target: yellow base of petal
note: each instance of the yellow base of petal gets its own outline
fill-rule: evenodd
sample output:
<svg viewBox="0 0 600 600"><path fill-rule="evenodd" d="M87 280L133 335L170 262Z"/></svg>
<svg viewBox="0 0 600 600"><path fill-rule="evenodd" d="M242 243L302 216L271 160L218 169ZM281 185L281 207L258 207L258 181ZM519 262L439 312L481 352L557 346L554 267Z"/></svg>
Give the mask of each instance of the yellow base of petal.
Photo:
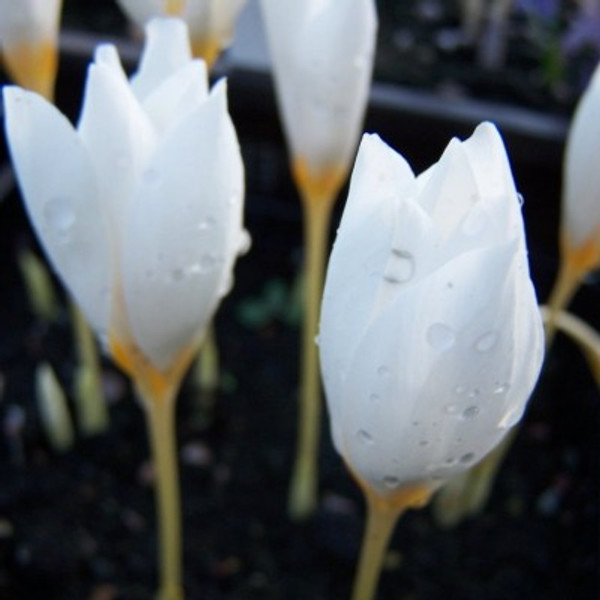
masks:
<svg viewBox="0 0 600 600"><path fill-rule="evenodd" d="M5 68L14 82L23 87L36 92L52 102L54 95L54 89L58 63L58 50L54 41L43 40L37 43L22 43L3 46L3 55Z"/></svg>

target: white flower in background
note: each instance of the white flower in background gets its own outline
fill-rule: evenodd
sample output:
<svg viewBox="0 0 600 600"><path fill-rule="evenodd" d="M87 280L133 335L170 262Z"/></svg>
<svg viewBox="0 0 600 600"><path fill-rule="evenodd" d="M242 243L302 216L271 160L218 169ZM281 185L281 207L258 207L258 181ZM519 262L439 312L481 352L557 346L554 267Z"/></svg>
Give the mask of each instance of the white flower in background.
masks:
<svg viewBox="0 0 600 600"><path fill-rule="evenodd" d="M227 108L226 85L221 81L208 93L205 63L192 59L185 25L177 19L152 20L147 29L147 41L139 70L129 83L113 46L99 46L88 74L81 116L76 130L57 109L37 95L15 87L5 87L6 128L10 150L29 216L51 262L100 336L108 342L109 349L122 365L134 354L164 373L196 348L220 300L229 289L234 261L248 238L242 226L243 167L237 139Z"/></svg>
<svg viewBox="0 0 600 600"><path fill-rule="evenodd" d="M204 58L210 67L223 49L229 46L233 37L235 21L247 0L117 0L123 11L139 26L143 26L154 17L164 15L176 16L183 19L188 25L194 55Z"/></svg>
<svg viewBox="0 0 600 600"><path fill-rule="evenodd" d="M374 58L377 26L377 17L373 0L261 0L262 14L274 69L276 91L292 159L316 176L329 169L346 171L355 153L367 104Z"/></svg>
<svg viewBox="0 0 600 600"><path fill-rule="evenodd" d="M335 447L356 475L379 494L391 493L402 486L423 485L434 488L482 459L520 418L539 374L543 356L543 328L528 267L520 206L502 140L493 124L483 123L467 141L452 140L438 162L416 178L405 160L374 135L364 135L354 170L348 200L330 260L322 306L320 336L321 362Z"/></svg>
<svg viewBox="0 0 600 600"><path fill-rule="evenodd" d="M598 66L577 107L567 138L564 169L562 228L563 243L566 251L574 254L571 258L584 273L600 264L600 170L597 163L600 152L600 66Z"/></svg>
<svg viewBox="0 0 600 600"><path fill-rule="evenodd" d="M0 0L0 48L4 64L13 80L18 84L38 92L48 98L52 97L57 67L57 44L62 0Z"/></svg>

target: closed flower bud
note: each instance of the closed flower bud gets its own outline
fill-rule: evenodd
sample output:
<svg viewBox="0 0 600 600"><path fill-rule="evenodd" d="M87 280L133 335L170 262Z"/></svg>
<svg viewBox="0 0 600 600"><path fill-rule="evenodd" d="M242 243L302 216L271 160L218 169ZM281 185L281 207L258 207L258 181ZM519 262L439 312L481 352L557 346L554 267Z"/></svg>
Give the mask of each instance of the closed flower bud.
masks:
<svg viewBox="0 0 600 600"><path fill-rule="evenodd" d="M62 0L0 0L0 48L7 69L14 82L29 89L34 90L48 98L52 98L57 67L58 53L57 42Z"/></svg>
<svg viewBox="0 0 600 600"><path fill-rule="evenodd" d="M317 177L327 170L340 170L345 173L354 155L360 134L370 86L376 40L377 18L373 0L327 0L321 1L261 0L261 8L274 69L275 82L283 121L291 154L297 168L303 169Z"/></svg>
<svg viewBox="0 0 600 600"><path fill-rule="evenodd" d="M35 94L15 87L5 87L6 128L10 150L29 216L48 257L92 325L121 365L127 367L121 354L140 356L157 370L167 371L185 354L191 353L199 344L205 328L230 284L233 264L247 237L242 227L243 167L236 135L227 108L225 83L220 82L208 93L205 63L191 58L186 29L181 20L152 20L139 71L128 81L114 46L100 46L88 73L82 112L76 129L53 106Z"/></svg>
<svg viewBox="0 0 600 600"><path fill-rule="evenodd" d="M191 42L194 55L205 59L210 67L216 59L220 51L229 46L233 37L235 20L245 4L246 0L117 0L124 12L139 26L143 26L154 17L169 15L179 17L185 21L189 29Z"/></svg>
<svg viewBox="0 0 600 600"><path fill-rule="evenodd" d="M600 66L598 66L577 108L568 134L565 157L563 193L562 238L566 259L574 263L574 268L583 275L600 264L600 171L597 167L597 158L600 152Z"/></svg>
<svg viewBox="0 0 600 600"><path fill-rule="evenodd" d="M321 363L335 447L358 478L383 496L405 486L424 486L433 489L483 458L521 417L540 370L543 357L543 328L528 268L520 204L502 141L494 125L484 122L467 141L452 140L438 162L416 178L405 160L373 134L364 136L354 168L348 200L329 264L322 306L320 336Z"/></svg>

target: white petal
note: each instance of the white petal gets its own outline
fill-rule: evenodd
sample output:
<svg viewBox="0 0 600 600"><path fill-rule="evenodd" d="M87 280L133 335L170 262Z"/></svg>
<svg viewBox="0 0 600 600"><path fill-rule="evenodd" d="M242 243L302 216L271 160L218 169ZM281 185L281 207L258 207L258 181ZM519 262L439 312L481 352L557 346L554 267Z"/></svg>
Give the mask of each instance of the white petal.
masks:
<svg viewBox="0 0 600 600"><path fill-rule="evenodd" d="M512 269L515 243L463 255L411 288L373 322L356 350L354 360L345 374L344 395L337 408L338 430L337 447L359 474L385 494L387 480L405 483L444 479L465 468L488 452L506 432L506 427L498 427L508 410L522 410L541 367L540 354L532 360L527 353L532 348L524 338L514 339L515 307L515 288ZM539 317L528 311L527 331L539 330ZM529 308L536 309L535 295L529 294L517 299Z"/></svg>
<svg viewBox="0 0 600 600"><path fill-rule="evenodd" d="M276 86L285 129L293 157L305 159L314 171L333 165L346 167L352 159L359 137L370 84L377 22L373 2L358 0L343 2L328 0L323 2L289 3L264 0L261 4L270 51L274 65Z"/></svg>
<svg viewBox="0 0 600 600"><path fill-rule="evenodd" d="M207 73L205 63L199 60L195 60L188 63L167 78L144 99L143 106L146 113L152 121L157 132L162 136L171 125L185 118L207 98L208 90Z"/></svg>
<svg viewBox="0 0 600 600"><path fill-rule="evenodd" d="M478 191L474 174L465 151L458 139L452 139L434 169L430 169L427 173L428 177L426 185L421 188L418 201L436 223L442 237L447 239L456 231L460 223L478 199Z"/></svg>
<svg viewBox="0 0 600 600"><path fill-rule="evenodd" d="M4 44L9 45L28 42L53 39L57 36L62 0L32 0L15 2L15 0L0 0L0 41Z"/></svg>
<svg viewBox="0 0 600 600"><path fill-rule="evenodd" d="M217 306L224 281L232 266L232 236L240 233L240 196L243 185L240 153L226 109L224 86L219 86L212 93L207 102L175 127L157 149L141 182L127 216L127 234L123 249L123 287L129 319L137 345L158 368L167 368L182 349L197 342Z"/></svg>
<svg viewBox="0 0 600 600"><path fill-rule="evenodd" d="M131 19L140 27L142 27L152 18L162 14L164 0L117 0L117 2L130 19Z"/></svg>
<svg viewBox="0 0 600 600"><path fill-rule="evenodd" d="M563 226L572 244L576 247L583 244L593 236L597 238L600 227L600 203L598 199L600 192L600 170L597 164L597 158L600 152L600 65L596 70L588 87L578 105L568 134L565 157L563 193Z"/></svg>
<svg viewBox="0 0 600 600"><path fill-rule="evenodd" d="M150 21L146 26L146 40L138 71L131 79L131 86L138 99L143 100L166 79L186 64L191 60L191 52L187 28L184 22L178 19L170 18L157 18Z"/></svg>
<svg viewBox="0 0 600 600"><path fill-rule="evenodd" d="M106 218L98 193L94 170L85 148L69 122L53 106L34 94L14 87L4 87L7 135L13 161L27 209L37 234L54 267L78 302L93 326L100 334L105 333L108 321L111 281L110 253Z"/></svg>
<svg viewBox="0 0 600 600"><path fill-rule="evenodd" d="M110 215L114 236L112 243L118 245L123 216L134 189L156 144L156 135L150 122L132 93L127 80L121 70L109 60L103 60L99 63L91 65L88 71L82 113L78 127L79 133L94 164L100 196Z"/></svg>
<svg viewBox="0 0 600 600"><path fill-rule="evenodd" d="M208 36L219 41L224 46L228 45L232 36L236 18L245 4L247 0L188 0L182 15L189 27L191 37L197 37L204 38Z"/></svg>

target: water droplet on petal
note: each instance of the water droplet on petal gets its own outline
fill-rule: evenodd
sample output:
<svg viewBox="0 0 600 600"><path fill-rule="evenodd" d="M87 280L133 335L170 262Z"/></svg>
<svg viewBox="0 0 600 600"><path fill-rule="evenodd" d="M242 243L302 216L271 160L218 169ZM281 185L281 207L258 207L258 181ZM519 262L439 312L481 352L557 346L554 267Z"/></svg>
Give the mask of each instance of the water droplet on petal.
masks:
<svg viewBox="0 0 600 600"><path fill-rule="evenodd" d="M397 477L388 475L383 478L383 483L386 488L390 489L394 489L398 487L400 483L400 481Z"/></svg>
<svg viewBox="0 0 600 600"><path fill-rule="evenodd" d="M198 227L199 231L206 231L212 228L215 224L215 220L213 217L209 216L199 222Z"/></svg>
<svg viewBox="0 0 600 600"><path fill-rule="evenodd" d="M427 440L421 440L420 442L419 440L419 445L423 447L429 445L429 441Z"/></svg>
<svg viewBox="0 0 600 600"><path fill-rule="evenodd" d="M446 414L453 415L458 414L459 410L458 406L454 404L449 404L444 407L444 411Z"/></svg>
<svg viewBox="0 0 600 600"><path fill-rule="evenodd" d="M466 453L460 457L460 463L465 464L472 463L475 458L475 454L471 452L467 452L469 453Z"/></svg>
<svg viewBox="0 0 600 600"><path fill-rule="evenodd" d="M75 223L75 214L68 198L61 196L56 196L49 199L43 207L43 214L47 224L51 228L57 233L64 236Z"/></svg>
<svg viewBox="0 0 600 600"><path fill-rule="evenodd" d="M508 383L497 383L492 392L494 396L495 395L503 395L507 393L510 388L510 384Z"/></svg>
<svg viewBox="0 0 600 600"><path fill-rule="evenodd" d="M487 352L491 350L496 344L498 340L498 334L492 331L489 331L477 339L475 343L475 347L478 352Z"/></svg>
<svg viewBox="0 0 600 600"><path fill-rule="evenodd" d="M390 259L387 264L384 271L383 278L386 282L393 284L400 284L408 282L413 277L415 268L415 264L413 256L408 252L396 249L392 249Z"/></svg>
<svg viewBox="0 0 600 600"><path fill-rule="evenodd" d="M458 385L454 388L454 392L456 395L460 395L464 394L465 390L465 387L462 385Z"/></svg>
<svg viewBox="0 0 600 600"><path fill-rule="evenodd" d="M462 414L463 419L468 420L474 419L475 418L479 415L480 411L479 407L474 405L473 405L466 408L465 409Z"/></svg>
<svg viewBox="0 0 600 600"><path fill-rule="evenodd" d="M370 433L365 430L361 429L356 434L360 442L366 445L372 445L374 444L374 440Z"/></svg>
<svg viewBox="0 0 600 600"><path fill-rule="evenodd" d="M251 237L248 231L242 228L238 242L238 247L237 251L239 255L246 254L249 250L251 246Z"/></svg>
<svg viewBox="0 0 600 600"><path fill-rule="evenodd" d="M379 377L385 378L389 377L391 373L390 369L386 365L382 365L377 369L377 373Z"/></svg>
<svg viewBox="0 0 600 600"><path fill-rule="evenodd" d="M522 194L521 193L517 193L517 199L520 207L524 205L524 198Z"/></svg>
<svg viewBox="0 0 600 600"><path fill-rule="evenodd" d="M426 335L429 345L436 350L443 351L450 349L454 345L456 337L453 330L448 326L442 323L435 323L428 328Z"/></svg>
<svg viewBox="0 0 600 600"><path fill-rule="evenodd" d="M185 276L185 271L181 268L177 267L173 269L172 268L170 275L171 281L175 282L179 282L183 280Z"/></svg>
<svg viewBox="0 0 600 600"><path fill-rule="evenodd" d="M216 257L210 253L206 253L201 257L200 262L200 268L201 272L205 273L213 269L216 263Z"/></svg>

